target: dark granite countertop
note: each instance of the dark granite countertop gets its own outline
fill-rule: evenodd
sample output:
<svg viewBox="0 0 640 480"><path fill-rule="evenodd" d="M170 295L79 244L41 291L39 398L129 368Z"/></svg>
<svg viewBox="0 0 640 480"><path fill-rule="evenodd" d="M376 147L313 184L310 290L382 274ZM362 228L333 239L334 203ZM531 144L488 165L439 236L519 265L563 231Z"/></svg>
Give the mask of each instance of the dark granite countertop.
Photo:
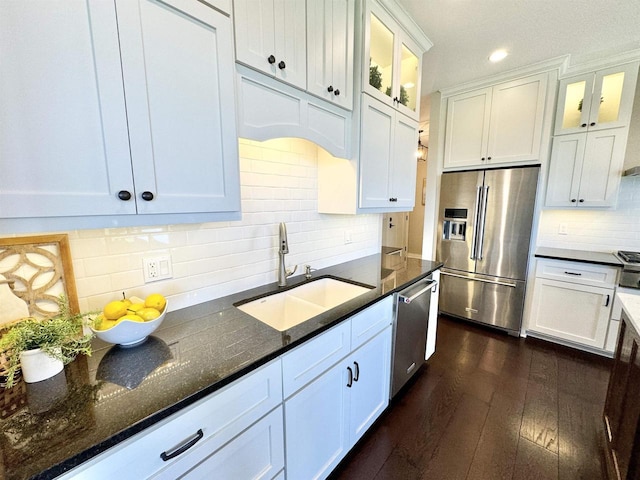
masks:
<svg viewBox="0 0 640 480"><path fill-rule="evenodd" d="M538 247L534 255L539 258L545 258L580 262L605 265L617 267L621 267L622 264L613 253L576 250L545 247Z"/></svg>
<svg viewBox="0 0 640 480"><path fill-rule="evenodd" d="M12 390L3 390L4 398L0 415L3 434L1 438L0 477L8 480L32 478L54 478L237 379L388 295L426 276L443 264L409 258L397 269L382 268L382 255L373 255L313 272L315 277L332 276L374 286L371 291L283 332L273 329L232 306L236 302L278 291L276 283L270 284L173 312L169 312L160 328L141 345L125 348L94 340L93 356L78 358L52 379L34 384L18 383ZM289 279L289 288L305 281L303 275Z"/></svg>

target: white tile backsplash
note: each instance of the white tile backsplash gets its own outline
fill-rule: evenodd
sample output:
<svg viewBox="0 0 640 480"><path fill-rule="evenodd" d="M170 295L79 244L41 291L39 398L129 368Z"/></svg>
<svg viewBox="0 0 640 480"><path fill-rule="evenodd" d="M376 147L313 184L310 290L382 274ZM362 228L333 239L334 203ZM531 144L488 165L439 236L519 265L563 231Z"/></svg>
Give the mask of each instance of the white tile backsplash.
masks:
<svg viewBox="0 0 640 480"><path fill-rule="evenodd" d="M156 291L169 296L172 310L220 297L277 280L278 257L277 252L278 222L287 221L290 251L286 258L288 266L299 265L298 273L306 263L319 268L380 252L380 215L327 215L317 213L317 147L309 142L297 139L282 139L259 142L241 139L239 144L242 200L242 221L70 231L69 235L80 304L82 311L99 309L109 300L119 298L122 294L142 296ZM169 253L172 259L173 278L144 285L141 258L158 253ZM344 233L347 229L352 233L352 243L344 245Z"/></svg>
<svg viewBox="0 0 640 480"><path fill-rule="evenodd" d="M538 232L537 246L541 246L604 252L610 252L620 250L640 251L640 177L623 177L616 209L560 210L547 209L543 211ZM559 234L559 224L567 224L567 235Z"/></svg>

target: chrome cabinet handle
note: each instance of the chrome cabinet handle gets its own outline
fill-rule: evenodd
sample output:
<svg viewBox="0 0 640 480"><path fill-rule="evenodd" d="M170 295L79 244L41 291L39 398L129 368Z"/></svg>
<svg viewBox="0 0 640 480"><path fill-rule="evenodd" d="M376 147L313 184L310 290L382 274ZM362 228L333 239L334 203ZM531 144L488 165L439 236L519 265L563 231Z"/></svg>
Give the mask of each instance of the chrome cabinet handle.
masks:
<svg viewBox="0 0 640 480"><path fill-rule="evenodd" d="M426 284L424 288L409 297L406 297L402 295L399 295L399 300L403 303L408 304L432 288L433 285L436 284L436 281L432 280L430 282Z"/></svg>
<svg viewBox="0 0 640 480"><path fill-rule="evenodd" d="M477 281L490 284L509 287L512 288L516 288L518 284L505 282L487 280L482 278L478 278L470 277L462 275L455 274L443 271L441 271L441 275L444 275L468 280L473 281Z"/></svg>
<svg viewBox="0 0 640 480"><path fill-rule="evenodd" d="M483 258L484 237L485 231L486 221L485 221L488 198L489 186L485 186L482 198L481 213L481 220L480 227L478 231L478 235L477 248L476 256L478 260L482 260Z"/></svg>
<svg viewBox="0 0 640 480"><path fill-rule="evenodd" d="M161 453L160 456L163 461L167 461L183 453L195 445L198 441L202 439L204 435L202 429L198 429L198 431L193 436L186 440L184 444L180 446L175 448L171 451L167 453L166 451Z"/></svg>

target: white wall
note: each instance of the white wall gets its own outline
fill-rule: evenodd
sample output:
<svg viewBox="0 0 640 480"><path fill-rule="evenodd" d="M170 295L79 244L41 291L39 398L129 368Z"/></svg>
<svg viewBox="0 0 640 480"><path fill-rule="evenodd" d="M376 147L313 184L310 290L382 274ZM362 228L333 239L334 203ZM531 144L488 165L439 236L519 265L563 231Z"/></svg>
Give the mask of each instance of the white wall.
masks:
<svg viewBox="0 0 640 480"><path fill-rule="evenodd" d="M320 268L379 252L381 233L380 215L325 215L317 213L317 147L310 142L296 139L282 139L260 142L240 139L240 156L243 217L241 221L73 231L68 232L81 311L100 309L107 301L120 297L122 291L140 296L156 291L169 296L172 310L220 297L277 280L277 239L279 221L287 222L290 252L286 265L299 265L298 275L305 264ZM145 285L143 280L142 257L161 253L171 253L174 278ZM345 244L345 230L351 233L352 243Z"/></svg>
<svg viewBox="0 0 640 480"><path fill-rule="evenodd" d="M543 210L538 232L537 246L608 252L620 250L640 251L640 177L622 177L617 209L561 210ZM560 235L559 230L561 224L567 225L567 235Z"/></svg>

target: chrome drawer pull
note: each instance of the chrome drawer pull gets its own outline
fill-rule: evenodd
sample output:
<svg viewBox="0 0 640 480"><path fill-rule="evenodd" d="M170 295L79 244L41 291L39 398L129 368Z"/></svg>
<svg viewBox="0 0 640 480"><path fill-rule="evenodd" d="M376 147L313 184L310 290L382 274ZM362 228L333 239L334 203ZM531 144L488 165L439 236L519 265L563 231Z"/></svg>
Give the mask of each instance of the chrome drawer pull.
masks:
<svg viewBox="0 0 640 480"><path fill-rule="evenodd" d="M441 271L441 275L444 275L457 278L465 279L471 281L477 281L490 284L509 287L512 288L516 288L518 284L505 282L488 280L481 278L474 278Z"/></svg>
<svg viewBox="0 0 640 480"><path fill-rule="evenodd" d="M161 453L160 456L163 461L167 461L183 453L187 450L194 446L197 442L203 438L203 430L199 429L195 434L182 445L180 447L174 448L174 450L168 453L166 451Z"/></svg>

